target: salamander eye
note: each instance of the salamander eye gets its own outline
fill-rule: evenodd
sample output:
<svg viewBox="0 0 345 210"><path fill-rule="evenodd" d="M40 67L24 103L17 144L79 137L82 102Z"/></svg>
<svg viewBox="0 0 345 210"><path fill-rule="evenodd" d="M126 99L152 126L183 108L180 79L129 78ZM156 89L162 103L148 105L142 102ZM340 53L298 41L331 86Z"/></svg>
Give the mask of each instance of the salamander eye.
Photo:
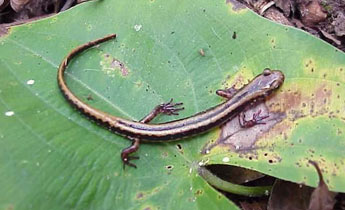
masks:
<svg viewBox="0 0 345 210"><path fill-rule="evenodd" d="M267 69L264 69L263 74L265 76L269 76L272 72L269 68L265 68Z"/></svg>

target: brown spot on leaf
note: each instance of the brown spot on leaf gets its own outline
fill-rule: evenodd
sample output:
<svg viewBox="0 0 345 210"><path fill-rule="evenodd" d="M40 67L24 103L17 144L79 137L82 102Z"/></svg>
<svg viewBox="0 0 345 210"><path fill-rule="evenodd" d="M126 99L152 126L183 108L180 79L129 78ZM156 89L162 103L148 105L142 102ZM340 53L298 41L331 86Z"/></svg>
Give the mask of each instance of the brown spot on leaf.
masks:
<svg viewBox="0 0 345 210"><path fill-rule="evenodd" d="M110 66L113 68L116 68L120 69L122 76L127 76L129 72L128 70L122 62L115 58L113 58Z"/></svg>
<svg viewBox="0 0 345 210"><path fill-rule="evenodd" d="M195 196L199 196L203 194L203 190L199 189L195 192Z"/></svg>
<svg viewBox="0 0 345 210"><path fill-rule="evenodd" d="M179 152L183 154L183 148L181 144L177 144L176 146Z"/></svg>
<svg viewBox="0 0 345 210"><path fill-rule="evenodd" d="M171 170L174 168L172 165L168 165L164 167L166 168L166 169L170 171Z"/></svg>
<svg viewBox="0 0 345 210"><path fill-rule="evenodd" d="M289 92L289 90L280 94L280 98L282 99L283 103L283 110L295 109L299 107L302 101L302 93L298 90L297 90L292 93L291 94L291 89Z"/></svg>
<svg viewBox="0 0 345 210"><path fill-rule="evenodd" d="M88 101L92 101L93 99L92 95L90 93L87 97L87 98Z"/></svg>
<svg viewBox="0 0 345 210"><path fill-rule="evenodd" d="M145 195L141 192L139 192L138 194L137 192L136 199L138 199L138 200L143 198L144 196Z"/></svg>
<svg viewBox="0 0 345 210"><path fill-rule="evenodd" d="M106 54L102 57L105 59L101 61L101 64L105 73L111 76L115 76L114 72L119 71L123 77L128 76L129 72L128 68L126 67L124 63L108 54Z"/></svg>
<svg viewBox="0 0 345 210"><path fill-rule="evenodd" d="M232 39L236 39L237 38L237 34L236 31L234 31L232 37Z"/></svg>
<svg viewBox="0 0 345 210"><path fill-rule="evenodd" d="M199 54L204 57L205 56L205 52L202 48L199 50Z"/></svg>
<svg viewBox="0 0 345 210"><path fill-rule="evenodd" d="M316 105L321 106L322 106L324 103L325 105L324 100L331 101L329 100L332 95L332 91L331 88L326 88L328 87L324 84L322 85L318 88L316 89L315 94L315 99L317 103Z"/></svg>
<svg viewBox="0 0 345 210"><path fill-rule="evenodd" d="M285 110L288 120L295 121L301 118L312 116L313 117L330 113L332 113L327 115L332 118L337 117L336 112L331 110L332 101L335 97L332 93L332 86L326 83L319 83L307 90L305 87L298 87L292 84L287 90L281 92L277 98L273 97L273 100L268 101L271 110ZM340 98L340 95L336 96Z"/></svg>
<svg viewBox="0 0 345 210"><path fill-rule="evenodd" d="M242 152L249 151L253 150L253 145L266 133L273 127L280 122L285 118L285 114L280 112L268 112L267 106L262 102L244 112L246 121L252 119L253 115L261 110L260 116L264 116L268 115L268 118L262 120L262 124L257 124L252 127L248 128L243 128L241 127L237 116L225 124L221 128L221 132L216 142L209 145L203 149L203 153L208 150L211 150L214 146L219 145L223 145L229 147L233 151ZM251 155L247 157L243 156L245 158L257 159L257 157L254 157L252 153Z"/></svg>

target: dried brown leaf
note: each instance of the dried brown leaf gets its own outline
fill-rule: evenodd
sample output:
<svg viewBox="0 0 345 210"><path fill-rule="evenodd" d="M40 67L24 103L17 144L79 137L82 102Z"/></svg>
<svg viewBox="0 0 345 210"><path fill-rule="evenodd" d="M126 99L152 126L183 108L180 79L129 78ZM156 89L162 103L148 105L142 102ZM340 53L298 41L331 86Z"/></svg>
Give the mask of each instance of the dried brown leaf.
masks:
<svg viewBox="0 0 345 210"><path fill-rule="evenodd" d="M321 29L319 29L323 36L330 40L331 40L337 45L341 45L341 41L337 39L337 38L332 35Z"/></svg>
<svg viewBox="0 0 345 210"><path fill-rule="evenodd" d="M322 21L323 21L327 18L327 14L323 9L319 2L317 0L313 0L311 1L301 1L298 6L299 12L300 10L301 18L302 22L306 25L311 27L317 24Z"/></svg>
<svg viewBox="0 0 345 210"><path fill-rule="evenodd" d="M345 36L345 16L342 12L338 12L337 15L332 23L332 24L334 27L335 34L338 36Z"/></svg>
<svg viewBox="0 0 345 210"><path fill-rule="evenodd" d="M312 188L294 183L281 180L276 180L272 190L268 205L268 210L304 210L308 207L309 199L310 201L310 196L312 192Z"/></svg>
<svg viewBox="0 0 345 210"><path fill-rule="evenodd" d="M26 5L31 1L29 0L11 0L10 2L11 6L14 11L19 12L24 9Z"/></svg>
<svg viewBox="0 0 345 210"><path fill-rule="evenodd" d="M286 25L293 26L293 25L279 10L273 7L274 8L270 8L264 13L264 17L265 17L276 22Z"/></svg>
<svg viewBox="0 0 345 210"><path fill-rule="evenodd" d="M274 0L276 6L281 9L286 17L287 17L292 13L290 12L294 12L294 7L292 5L292 1L290 0Z"/></svg>
<svg viewBox="0 0 345 210"><path fill-rule="evenodd" d="M327 186L325 182L324 181L321 171L317 163L313 161L309 161L309 163L313 165L316 169L319 177L319 183L318 187L314 190L311 196L308 210L332 210L335 203L335 199L336 193L332 192L329 191Z"/></svg>

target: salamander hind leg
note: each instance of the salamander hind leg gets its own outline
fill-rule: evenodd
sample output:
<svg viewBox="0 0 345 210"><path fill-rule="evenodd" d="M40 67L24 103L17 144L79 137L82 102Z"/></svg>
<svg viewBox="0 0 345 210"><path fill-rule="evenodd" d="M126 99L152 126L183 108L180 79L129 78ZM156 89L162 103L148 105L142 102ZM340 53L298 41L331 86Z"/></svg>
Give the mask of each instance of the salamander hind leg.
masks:
<svg viewBox="0 0 345 210"><path fill-rule="evenodd" d="M245 115L244 112L241 112L238 117L240 126L243 128L249 128L254 126L258 124L265 124L265 122L261 122L265 119L269 117L269 115L268 114L263 116L259 115L261 114L261 110L258 111L252 115L252 119L248 120L245 119Z"/></svg>
<svg viewBox="0 0 345 210"><path fill-rule="evenodd" d="M148 123L154 119L155 117L161 113L169 115L178 115L178 111L180 111L184 109L184 108L180 106L184 104L182 103L173 103L173 99L172 98L169 102L158 105L146 116L142 119L139 121L142 123ZM139 159L139 157L135 156L129 156L133 153L136 152L139 148L140 143L140 139L136 138L132 138L132 145L122 150L121 154L121 158L123 162L123 168L126 165L136 168L136 165L130 162L132 160Z"/></svg>
<svg viewBox="0 0 345 210"><path fill-rule="evenodd" d="M136 165L130 162L130 160L140 159L136 156L128 156L131 154L135 152L139 149L140 141L138 138L135 138L130 146L122 150L121 154L121 158L123 162L123 167L124 169L126 164L127 165L136 168Z"/></svg>

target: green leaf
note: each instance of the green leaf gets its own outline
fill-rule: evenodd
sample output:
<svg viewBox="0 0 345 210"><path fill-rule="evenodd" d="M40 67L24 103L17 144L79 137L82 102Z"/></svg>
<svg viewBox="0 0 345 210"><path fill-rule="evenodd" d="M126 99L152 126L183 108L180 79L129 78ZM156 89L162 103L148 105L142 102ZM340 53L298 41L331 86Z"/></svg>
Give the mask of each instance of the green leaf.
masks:
<svg viewBox="0 0 345 210"><path fill-rule="evenodd" d="M41 21L12 28L0 41L0 207L22 209L197 209L237 209L235 205L207 184L197 173L200 164L223 163L251 168L281 178L316 186L318 178L313 168L307 164L309 158L317 161L324 173L325 180L331 190L345 192L343 159L344 143L344 84L345 56L330 46L300 31L272 23L257 16L248 10L235 10L223 1L212 2L204 1L96 1L82 4L68 11ZM131 143L126 139L113 134L84 118L65 101L57 87L56 76L57 69L64 56L76 46L111 33L116 33L118 38L86 51L73 60L67 71L67 82L73 91L83 100L93 106L117 116L138 120L144 116L156 105L172 98L177 102L184 101L185 109L178 117L164 116L155 119L154 123L187 117L224 101L215 95L215 90L238 81L240 85L261 72L263 68L281 69L287 78L280 92L266 102L271 112L284 113L283 118L253 143L255 149L246 152L234 150L232 144L218 144L219 129L209 133L177 142L153 144L142 144L138 153L140 160L135 161L139 169L127 168L123 171L120 156L120 151ZM127 70L120 69L117 63L123 63ZM202 154L206 147L210 149L208 154ZM198 52L203 49L205 57Z"/></svg>

